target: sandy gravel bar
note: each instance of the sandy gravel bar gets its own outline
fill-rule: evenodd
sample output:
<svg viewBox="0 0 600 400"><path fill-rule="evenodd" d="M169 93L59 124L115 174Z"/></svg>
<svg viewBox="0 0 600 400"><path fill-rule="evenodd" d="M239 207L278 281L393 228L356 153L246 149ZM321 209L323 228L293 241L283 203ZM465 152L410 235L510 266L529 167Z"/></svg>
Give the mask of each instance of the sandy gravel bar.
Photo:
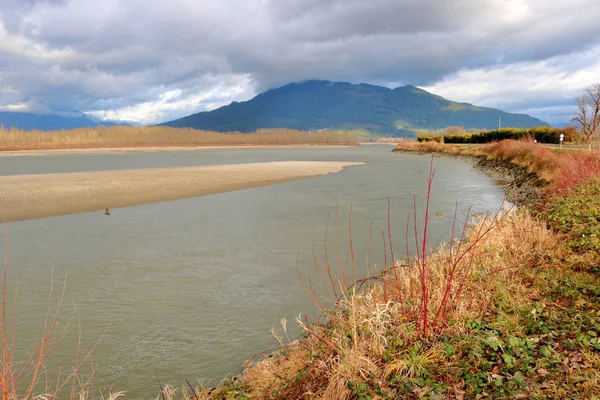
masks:
<svg viewBox="0 0 600 400"><path fill-rule="evenodd" d="M285 161L278 162L189 167L91 172L27 175L0 176L0 221L15 221L137 205L205 195L283 182L302 178L339 172L346 167L363 163L343 162Z"/></svg>

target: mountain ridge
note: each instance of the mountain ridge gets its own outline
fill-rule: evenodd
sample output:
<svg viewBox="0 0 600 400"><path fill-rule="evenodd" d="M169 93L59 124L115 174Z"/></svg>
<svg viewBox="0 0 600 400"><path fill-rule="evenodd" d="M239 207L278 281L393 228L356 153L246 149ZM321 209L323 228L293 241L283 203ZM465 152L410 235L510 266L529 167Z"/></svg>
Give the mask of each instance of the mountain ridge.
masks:
<svg viewBox="0 0 600 400"><path fill-rule="evenodd" d="M310 80L302 82L295 82L260 93L248 101L232 103L214 110L197 113L178 119L158 124L163 126L184 127L208 130L250 132L262 128L289 128L306 130L360 128L386 135L395 136L411 133L419 129L441 129L448 126L457 125L465 128L490 129L497 128L500 119L502 126L527 127L549 124L526 114L507 113L501 110L460 102L454 102L411 85L390 88L364 83L356 84L318 80Z"/></svg>
<svg viewBox="0 0 600 400"><path fill-rule="evenodd" d="M0 125L5 129L15 128L25 130L41 130L45 131L60 130L64 130L88 127L117 125L115 123L107 121L97 121L80 112L58 112L64 114L39 114L24 112L18 112L0 111Z"/></svg>

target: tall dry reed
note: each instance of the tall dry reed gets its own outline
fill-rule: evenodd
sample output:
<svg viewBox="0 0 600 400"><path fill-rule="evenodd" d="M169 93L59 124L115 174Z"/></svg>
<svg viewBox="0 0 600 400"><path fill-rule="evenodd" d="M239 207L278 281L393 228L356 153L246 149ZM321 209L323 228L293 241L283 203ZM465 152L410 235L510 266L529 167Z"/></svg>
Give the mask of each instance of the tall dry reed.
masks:
<svg viewBox="0 0 600 400"><path fill-rule="evenodd" d="M17 323L18 301L17 297L18 285L16 281L11 296L8 279L8 234L5 224L4 228L5 252L0 309L0 342L1 346L0 365L0 392L2 400L46 400L55 399L84 400L93 398L92 385L93 373L82 373L83 367L91 363L91 354L98 342L88 351L82 351L82 339L80 326L76 351L70 371L63 373L59 371L50 371L54 375L58 372L58 380L50 379L45 365L52 353L61 343L77 316L76 310L71 316L61 323L59 319L63 311L63 302L66 286L66 277L63 281L61 289L57 296L55 288L54 266L51 270L45 314L40 334L37 343L23 343L19 338L16 331ZM114 400L123 393L109 393L107 400ZM27 349L26 355L22 357L23 349Z"/></svg>
<svg viewBox="0 0 600 400"><path fill-rule="evenodd" d="M184 128L176 128L156 126L148 127L111 126L109 127L83 128L70 130L52 131L26 131L14 129L0 131L0 150L82 148L130 146L173 146L249 145L272 145L333 144L354 145L358 143L357 137L353 132L327 130L315 132L310 132L288 129L261 129L253 133L225 133Z"/></svg>

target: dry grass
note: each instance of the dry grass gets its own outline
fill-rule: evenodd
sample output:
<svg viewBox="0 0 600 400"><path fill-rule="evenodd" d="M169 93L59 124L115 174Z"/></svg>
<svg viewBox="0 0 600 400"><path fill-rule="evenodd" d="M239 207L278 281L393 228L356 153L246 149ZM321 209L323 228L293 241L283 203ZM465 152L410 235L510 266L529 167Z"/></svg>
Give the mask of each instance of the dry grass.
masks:
<svg viewBox="0 0 600 400"><path fill-rule="evenodd" d="M557 160L557 154L550 148L534 144L527 141L506 140L488 145L486 151L489 159L501 159L512 163L527 170L531 173L535 173L540 178L548 182L552 182L558 165Z"/></svg>
<svg viewBox="0 0 600 400"><path fill-rule="evenodd" d="M550 192L556 195L577 187L595 177L600 176L600 151L580 150L566 150L554 149L534 144L529 141L522 141L506 140L488 146L484 149L489 158L499 158L521 167L536 175L550 184Z"/></svg>
<svg viewBox="0 0 600 400"><path fill-rule="evenodd" d="M328 130L316 132L309 132L287 129L262 129L252 133L225 133L199 130L184 128L111 126L109 127L83 128L78 129L46 132L44 131L0 130L0 150L41 149L88 148L117 147L162 146L197 146L258 145L315 145L324 144L355 145L359 143L357 137L353 132L333 131Z"/></svg>
<svg viewBox="0 0 600 400"><path fill-rule="evenodd" d="M423 295L417 282L420 278L417 258L412 265L390 268L369 286L362 289L355 288L341 298L334 310L329 312L327 325L312 325L300 320L309 338L286 348L279 357L266 359L249 368L244 377L245 392L252 398L317 398L322 399L349 398L353 392L350 388L357 382L378 382L383 391L392 376L398 379L413 378L440 369L444 363L444 344L435 337L424 338L419 328L418 301ZM534 267L537 261L556 246L556 238L540 223L523 211L511 212L501 218L482 218L470 227L466 243L477 243L461 261L467 268L461 269L466 279L455 279L451 286L452 299L444 332L445 336L458 335L466 331L466 322L488 312L488 306L501 298L517 303L533 295L519 271ZM427 287L431 310L439 310L442 306L448 282L448 270L456 264L456 245L447 244L428 257ZM491 228L483 238L479 233Z"/></svg>
<svg viewBox="0 0 600 400"><path fill-rule="evenodd" d="M414 152L424 154L436 153L443 154L461 156L482 156L486 154L484 150L486 146L482 145L480 146L445 144L433 141L419 142L403 142L398 144L394 151L399 152Z"/></svg>
<svg viewBox="0 0 600 400"><path fill-rule="evenodd" d="M399 143L395 150L399 152L406 152L429 153L449 153L454 154L453 152L457 150L457 146L451 145L453 146L447 145L433 141L416 142L412 141L405 142Z"/></svg>

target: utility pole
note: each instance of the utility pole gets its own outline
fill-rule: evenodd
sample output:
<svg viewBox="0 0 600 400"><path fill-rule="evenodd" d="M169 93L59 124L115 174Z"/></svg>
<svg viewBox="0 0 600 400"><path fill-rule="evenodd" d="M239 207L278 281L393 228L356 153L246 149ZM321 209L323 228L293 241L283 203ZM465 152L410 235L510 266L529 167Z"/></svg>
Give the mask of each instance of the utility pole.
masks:
<svg viewBox="0 0 600 400"><path fill-rule="evenodd" d="M498 130L502 129L501 128L501 116L499 116L498 119Z"/></svg>

